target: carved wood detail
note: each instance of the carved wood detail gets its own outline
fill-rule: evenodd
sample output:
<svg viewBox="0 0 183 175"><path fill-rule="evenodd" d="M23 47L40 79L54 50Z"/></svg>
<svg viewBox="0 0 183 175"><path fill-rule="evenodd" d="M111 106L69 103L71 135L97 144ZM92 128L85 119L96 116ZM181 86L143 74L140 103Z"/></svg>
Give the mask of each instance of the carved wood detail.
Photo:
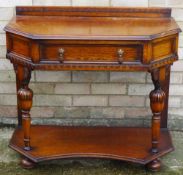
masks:
<svg viewBox="0 0 183 175"><path fill-rule="evenodd" d="M161 87L159 79L159 71L158 69L154 69L151 74L153 83L154 85L154 90L151 91L149 96L150 98L150 106L153 114L152 119L152 153L156 153L158 152L158 148L160 136L160 121L161 113L163 110L164 106L165 94Z"/></svg>
<svg viewBox="0 0 183 175"><path fill-rule="evenodd" d="M133 71L135 68L135 70L144 71L150 71L153 69L158 68L164 66L168 64L170 65L179 58L176 56L168 57L161 60L156 61L149 64L133 63L128 64L128 63L121 64L115 63L104 63L106 64L100 63L72 63L74 62L70 63L68 62L63 64L57 61L52 61L52 64L49 62L34 63L27 60L23 57L12 53L8 53L7 55L7 59L9 59L12 63L16 64L20 64L29 68L30 69L36 69L55 70L53 69L62 70L85 70L89 69L90 70L103 70L126 71Z"/></svg>
<svg viewBox="0 0 183 175"><path fill-rule="evenodd" d="M170 69L171 64L178 59L178 35L181 30L171 16L171 8L138 8L106 7L28 7L24 6L16 8L16 15L5 28L7 40L7 57L13 64L16 75L17 95L18 123L19 127L15 131L10 142L10 147L26 157L20 163L26 168L33 168L33 162L38 162L60 158L79 157L94 157L109 158L129 161L146 165L150 170L155 171L159 170L161 166L158 158L174 150L171 137L167 128L168 100ZM70 127L42 126L36 125L31 127L31 121L30 110L32 106L33 91L28 87L32 70L59 70L115 71L147 71L151 73L154 88L149 95L151 109L153 114L152 119L152 128L133 128L115 127ZM60 53L58 52L60 48L63 48ZM30 130L31 132L31 144L30 141Z"/></svg>
<svg viewBox="0 0 183 175"><path fill-rule="evenodd" d="M21 110L22 120L22 124L24 131L24 149L28 151L31 150L30 141L30 129L31 123L30 110L32 106L33 91L32 93L32 91L28 86L31 76L31 70L26 67L23 67L23 74L21 82L22 87L18 90L18 96Z"/></svg>

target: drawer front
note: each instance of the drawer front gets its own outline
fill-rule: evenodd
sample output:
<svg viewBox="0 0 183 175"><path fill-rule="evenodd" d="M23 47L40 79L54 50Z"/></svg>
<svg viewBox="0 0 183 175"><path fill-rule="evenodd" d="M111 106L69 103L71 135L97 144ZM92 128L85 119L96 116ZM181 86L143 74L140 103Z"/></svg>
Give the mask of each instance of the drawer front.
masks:
<svg viewBox="0 0 183 175"><path fill-rule="evenodd" d="M66 45L53 45L45 44L40 46L40 57L42 61L47 61L45 60L52 61L58 61L65 62L63 61L70 62L68 61L89 62L130 62L141 61L142 57L142 47L140 44L124 45L81 45L74 45L70 44Z"/></svg>

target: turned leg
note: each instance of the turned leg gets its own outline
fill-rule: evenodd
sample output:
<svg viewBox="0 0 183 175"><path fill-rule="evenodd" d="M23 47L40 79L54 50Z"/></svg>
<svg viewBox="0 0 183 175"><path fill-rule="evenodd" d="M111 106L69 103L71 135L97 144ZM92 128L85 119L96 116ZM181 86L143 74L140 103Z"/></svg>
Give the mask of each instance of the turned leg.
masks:
<svg viewBox="0 0 183 175"><path fill-rule="evenodd" d="M31 161L31 160L25 157L22 157L20 163L21 166L26 169L30 169L35 167L35 163Z"/></svg>
<svg viewBox="0 0 183 175"><path fill-rule="evenodd" d="M31 76L31 70L25 67L24 66L22 73L23 73L22 86L18 91L18 96L20 108L21 109L22 123L24 135L24 150L28 151L31 150L30 141L30 129L31 123L30 110L32 106L33 91L32 93L32 91L28 86Z"/></svg>
<svg viewBox="0 0 183 175"><path fill-rule="evenodd" d="M158 159L156 159L147 164L147 166L146 166L148 170L155 172L159 171L161 168L161 161Z"/></svg>
<svg viewBox="0 0 183 175"><path fill-rule="evenodd" d="M160 133L160 126L161 112L163 111L164 105L165 94L163 90L162 90L160 85L158 73L156 72L159 70L153 70L151 74L152 75L152 79L155 89L151 91L149 96L150 98L150 106L153 114L152 119L152 153L156 153L158 152L158 148Z"/></svg>
<svg viewBox="0 0 183 175"><path fill-rule="evenodd" d="M22 125L22 118L20 105L18 96L18 92L21 86L21 81L19 80L23 79L21 77L22 73L21 75L21 68L23 67L16 65L18 64L13 64L16 77L16 83L17 97L17 112L18 122L18 126L21 127Z"/></svg>

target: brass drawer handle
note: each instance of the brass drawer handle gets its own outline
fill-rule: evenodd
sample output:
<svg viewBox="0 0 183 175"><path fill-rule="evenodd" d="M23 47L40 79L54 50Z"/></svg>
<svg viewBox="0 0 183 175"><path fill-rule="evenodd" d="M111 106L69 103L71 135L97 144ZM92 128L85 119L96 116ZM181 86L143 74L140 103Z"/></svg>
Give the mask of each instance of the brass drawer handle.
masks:
<svg viewBox="0 0 183 175"><path fill-rule="evenodd" d="M121 65L123 61L124 50L120 49L118 49L117 53L118 59L118 61Z"/></svg>
<svg viewBox="0 0 183 175"><path fill-rule="evenodd" d="M62 63L64 59L64 55L65 51L63 48L59 48L58 50L58 54L60 62Z"/></svg>

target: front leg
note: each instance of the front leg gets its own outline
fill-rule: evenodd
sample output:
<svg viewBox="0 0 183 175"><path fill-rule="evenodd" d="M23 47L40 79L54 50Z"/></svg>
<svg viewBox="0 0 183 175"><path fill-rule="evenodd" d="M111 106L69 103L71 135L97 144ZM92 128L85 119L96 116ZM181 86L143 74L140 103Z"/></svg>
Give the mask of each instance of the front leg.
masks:
<svg viewBox="0 0 183 175"><path fill-rule="evenodd" d="M154 90L151 91L149 96L150 98L150 106L153 114L152 119L152 153L156 153L158 152L158 148L160 133L160 124L161 114L164 108L165 94L163 90L161 88L159 78L159 70L157 69L151 72L152 79L154 86Z"/></svg>
<svg viewBox="0 0 183 175"><path fill-rule="evenodd" d="M30 110L32 106L33 91L32 93L32 91L28 86L31 76L31 69L27 68L28 67L23 67L22 76L23 77L22 82L21 81L22 86L18 91L18 95L19 103L21 110L22 119L22 123L24 135L24 150L28 151L31 150L30 141L30 133L31 121Z"/></svg>
<svg viewBox="0 0 183 175"><path fill-rule="evenodd" d="M29 159L23 156L21 159L20 165L25 169L30 169L34 168L36 164Z"/></svg>

